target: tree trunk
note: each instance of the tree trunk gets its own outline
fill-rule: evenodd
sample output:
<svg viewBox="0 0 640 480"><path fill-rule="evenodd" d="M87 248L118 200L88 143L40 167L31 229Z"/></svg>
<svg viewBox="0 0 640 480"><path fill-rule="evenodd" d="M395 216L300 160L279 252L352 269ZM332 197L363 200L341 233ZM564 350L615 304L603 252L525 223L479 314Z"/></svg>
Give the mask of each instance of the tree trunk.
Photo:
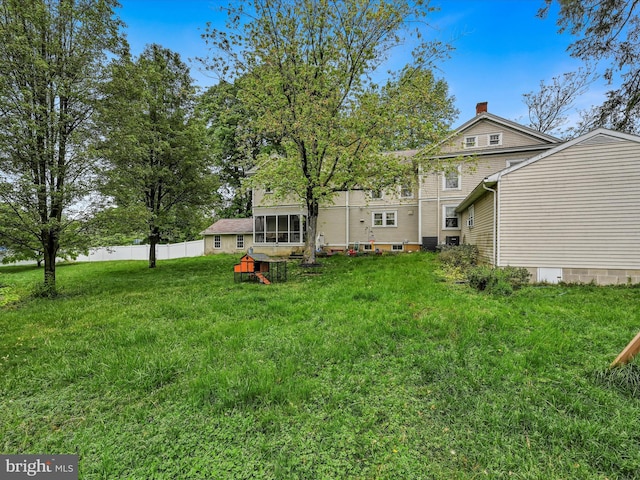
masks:
<svg viewBox="0 0 640 480"><path fill-rule="evenodd" d="M319 209L319 205L317 200L312 200L307 203L307 208L308 212L306 228L306 243L303 260L303 264L310 265L316 264L316 247L317 225Z"/></svg>
<svg viewBox="0 0 640 480"><path fill-rule="evenodd" d="M44 275L44 293L49 296L55 295L56 291L56 257L59 246L58 231L54 229L50 229L44 232L43 239Z"/></svg>
<svg viewBox="0 0 640 480"><path fill-rule="evenodd" d="M150 246L149 253L149 268L156 268L156 247L159 242L159 237L160 237L158 228L154 227L149 237L149 242Z"/></svg>

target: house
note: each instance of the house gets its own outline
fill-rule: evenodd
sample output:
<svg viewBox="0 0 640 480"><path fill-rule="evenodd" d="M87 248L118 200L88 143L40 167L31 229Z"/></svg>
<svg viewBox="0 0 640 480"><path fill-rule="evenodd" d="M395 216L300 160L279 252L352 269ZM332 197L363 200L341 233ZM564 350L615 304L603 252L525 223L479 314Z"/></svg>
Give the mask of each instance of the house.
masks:
<svg viewBox="0 0 640 480"><path fill-rule="evenodd" d="M477 245L484 261L496 266L528 267L535 281L610 284L640 283L640 137L602 129L598 129L568 142L556 146L482 179L455 209L462 219L461 241Z"/></svg>
<svg viewBox="0 0 640 480"><path fill-rule="evenodd" d="M214 223L201 233L204 237L205 246L204 251L205 254L219 253L244 253L253 243L253 218L242 218L240 219L221 219Z"/></svg>
<svg viewBox="0 0 640 480"><path fill-rule="evenodd" d="M457 207L483 178L553 148L560 143L558 139L489 113L485 102L476 106L476 116L462 125L442 143L438 159L474 158L472 172L461 162L456 172L447 174L419 171L415 181L407 185L398 185L395 190L388 192L353 190L339 192L331 204L322 206L318 217L317 246L325 250L345 250L351 248L361 251L383 251L404 252L425 249L434 250L438 244L455 244L461 241L462 227ZM272 255L286 255L304 247L305 206L295 201L272 201L269 190L253 189L254 251ZM393 153L408 158L416 154L416 150Z"/></svg>
<svg viewBox="0 0 640 480"><path fill-rule="evenodd" d="M570 141L564 142L488 112L486 102L476 105L476 116L459 127L442 144L436 160L461 160L459 168L451 174L420 170L413 185L400 185L392 192L353 190L338 193L332 204L323 206L319 214L317 246L325 250L344 250L348 249L394 251L434 250L438 245L465 243L477 245L483 262L497 266L528 267L534 281L595 282L601 284L640 283L640 137L600 129ZM271 200L269 191L253 189L253 223L245 227L253 233L244 239L246 249L251 239L254 251L271 255L287 255L304 247L306 211L301 203ZM403 151L394 154L410 158L418 151ZM473 170L466 168L472 158Z"/></svg>

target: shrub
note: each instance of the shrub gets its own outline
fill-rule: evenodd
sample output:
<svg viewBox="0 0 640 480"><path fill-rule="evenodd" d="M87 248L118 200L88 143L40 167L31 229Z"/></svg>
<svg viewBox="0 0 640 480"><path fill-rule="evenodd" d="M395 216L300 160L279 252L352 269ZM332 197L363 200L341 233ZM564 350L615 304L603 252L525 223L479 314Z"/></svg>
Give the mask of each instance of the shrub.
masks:
<svg viewBox="0 0 640 480"><path fill-rule="evenodd" d="M479 254L477 246L466 244L455 246L442 246L438 257L440 261L447 266L465 269L475 266L477 263Z"/></svg>
<svg viewBox="0 0 640 480"><path fill-rule="evenodd" d="M486 291L493 294L500 295L509 295L529 282L530 274L526 268L508 266L503 268L494 268L487 266L479 266L469 270L467 274L467 279L470 285L480 291Z"/></svg>

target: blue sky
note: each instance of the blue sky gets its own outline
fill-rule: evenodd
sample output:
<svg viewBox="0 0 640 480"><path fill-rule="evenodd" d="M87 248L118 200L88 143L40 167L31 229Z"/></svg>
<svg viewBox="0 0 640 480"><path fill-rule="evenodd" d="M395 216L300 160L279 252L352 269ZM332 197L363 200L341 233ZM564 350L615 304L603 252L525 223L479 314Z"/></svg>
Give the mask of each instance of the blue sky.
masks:
<svg viewBox="0 0 640 480"><path fill-rule="evenodd" d="M430 18L429 37L452 43L455 48L450 59L438 65L438 75L446 80L460 112L456 126L475 116L475 104L487 100L490 113L527 124L527 109L522 100L522 94L538 90L540 81L549 82L553 77L578 68L582 63L570 57L566 50L573 39L569 34L558 35L554 10L544 21L535 16L544 0L435 0L431 3L441 9ZM218 81L197 71L197 64L188 62L189 58L206 55L207 48L200 36L208 21L222 26L225 17L215 8L221 1L201 0L120 0L122 5L117 13L128 26L126 32L134 55L138 55L147 43L158 43L179 53L192 69L192 75L203 88ZM583 109L603 102L607 86L602 83L593 85L576 106Z"/></svg>

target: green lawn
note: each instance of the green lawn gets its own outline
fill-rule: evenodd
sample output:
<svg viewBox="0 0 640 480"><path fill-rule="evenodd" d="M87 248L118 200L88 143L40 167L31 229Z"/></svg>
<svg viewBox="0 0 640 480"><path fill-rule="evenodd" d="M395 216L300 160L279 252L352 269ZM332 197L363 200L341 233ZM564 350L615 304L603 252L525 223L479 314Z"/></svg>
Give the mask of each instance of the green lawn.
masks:
<svg viewBox="0 0 640 480"><path fill-rule="evenodd" d="M304 272L291 262L287 284L234 284L232 268L240 257L220 256L160 262L157 270L146 269L146 262L116 262L59 266L57 280L62 295L54 300L32 298L27 295L41 279L43 271L22 267L0 267L0 325L0 453L77 453L80 457L80 478L189 479L382 479L521 478L542 479L637 478L640 474L640 369L637 362L611 375L606 367L640 328L640 287L531 286L505 298L480 294L464 286L439 281L433 254L408 254L396 256L328 257L317 272Z"/></svg>

